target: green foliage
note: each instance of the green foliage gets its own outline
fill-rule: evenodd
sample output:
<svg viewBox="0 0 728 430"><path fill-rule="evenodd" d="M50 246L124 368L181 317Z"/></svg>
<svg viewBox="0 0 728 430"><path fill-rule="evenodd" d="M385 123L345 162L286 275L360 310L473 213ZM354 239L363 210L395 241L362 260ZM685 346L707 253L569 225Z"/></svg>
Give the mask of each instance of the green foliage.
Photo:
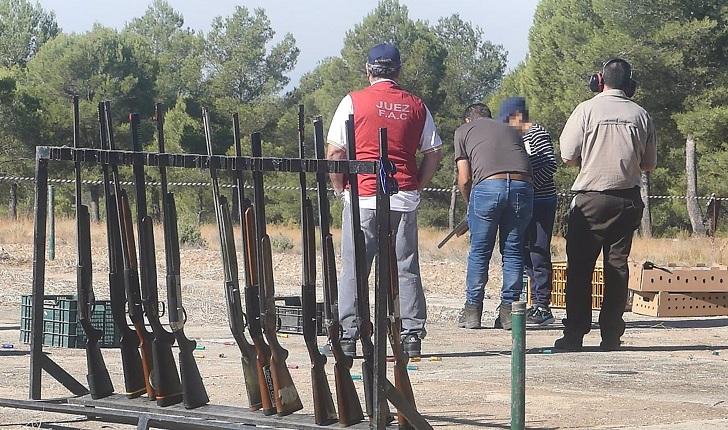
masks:
<svg viewBox="0 0 728 430"><path fill-rule="evenodd" d="M656 2L652 0L542 0L538 5L529 37L529 58L505 78L502 86L489 103L494 110L504 97L519 94L527 97L532 117L557 136L574 107L591 96L586 85L589 75L600 69L603 62L612 57L625 58L634 65L634 77L640 84L634 100L647 109L655 121L658 135L659 170L652 175L651 193L685 195L685 174L684 143L688 133L697 140L700 160L699 176L705 190L717 190L708 175L722 165L723 152L726 148L728 78L725 71L728 67L728 59L725 48L728 37L728 7L721 0L668 0ZM653 206L653 232L667 234L686 226L684 201L654 201ZM573 181L574 169L561 167L556 177L558 187L565 190Z"/></svg>
<svg viewBox="0 0 728 430"><path fill-rule="evenodd" d="M271 238L271 246L273 250L280 251L285 251L293 249L294 246L290 238L282 235L277 235Z"/></svg>
<svg viewBox="0 0 728 430"><path fill-rule="evenodd" d="M199 248L203 248L207 246L206 240L202 237L200 229L198 225L194 224L182 224L179 234L179 238L181 243L187 246Z"/></svg>
<svg viewBox="0 0 728 430"><path fill-rule="evenodd" d="M16 65L23 66L31 59L44 43L56 36L60 31L53 12L45 12L38 3L32 3L27 0L0 0L0 66L8 67Z"/></svg>

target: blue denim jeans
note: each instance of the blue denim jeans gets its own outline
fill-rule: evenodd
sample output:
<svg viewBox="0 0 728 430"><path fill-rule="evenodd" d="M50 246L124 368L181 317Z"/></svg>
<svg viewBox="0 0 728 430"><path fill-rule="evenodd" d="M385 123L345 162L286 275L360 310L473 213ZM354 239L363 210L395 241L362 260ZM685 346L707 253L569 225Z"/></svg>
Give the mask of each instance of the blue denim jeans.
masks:
<svg viewBox="0 0 728 430"><path fill-rule="evenodd" d="M532 215L533 195L533 187L529 182L502 179L482 180L475 185L471 192L468 210L468 219L471 246L468 258L466 281L466 299L468 304L481 305L484 298L485 285L487 284L489 264L495 244L496 234L498 233L502 255L503 281L501 301L505 305L518 300L522 292L523 256L522 252L524 235Z"/></svg>
<svg viewBox="0 0 728 430"><path fill-rule="evenodd" d="M557 197L534 199L533 208L533 216L526 230L524 241L524 263L527 274L531 281L531 291L532 303L548 307L550 305L552 285L552 270L551 251L550 247L557 203Z"/></svg>

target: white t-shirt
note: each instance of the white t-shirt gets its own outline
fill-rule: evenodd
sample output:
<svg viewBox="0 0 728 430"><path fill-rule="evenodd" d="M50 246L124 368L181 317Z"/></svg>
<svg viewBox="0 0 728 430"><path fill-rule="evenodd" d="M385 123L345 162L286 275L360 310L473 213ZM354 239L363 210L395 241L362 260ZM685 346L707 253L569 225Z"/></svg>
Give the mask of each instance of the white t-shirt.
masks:
<svg viewBox="0 0 728 430"><path fill-rule="evenodd" d="M350 115L354 113L352 98L348 95L342 99L335 112L327 136L327 143L348 151L346 140L346 121ZM442 146L442 142L429 109L425 105L426 113L426 117L420 140L419 151L424 153L437 150ZM420 202L420 195L419 191L400 191L390 197L390 206L391 210L403 212L410 212L416 210ZM376 196L365 196L360 198L360 207L367 209L376 209ZM349 192L347 189L344 194L344 200L348 202L350 198ZM372 85L382 82L391 81L391 80L384 79L375 82Z"/></svg>

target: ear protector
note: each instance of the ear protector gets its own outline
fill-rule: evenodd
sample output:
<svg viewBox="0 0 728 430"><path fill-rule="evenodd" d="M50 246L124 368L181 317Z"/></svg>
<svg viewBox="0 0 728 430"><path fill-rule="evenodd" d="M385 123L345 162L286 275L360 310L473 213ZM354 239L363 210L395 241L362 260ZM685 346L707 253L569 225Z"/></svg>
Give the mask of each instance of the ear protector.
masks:
<svg viewBox="0 0 728 430"><path fill-rule="evenodd" d="M602 71L591 75L589 82L589 88L592 92L601 93L604 89L604 71L608 65L617 62L623 62L629 66L630 76L626 88L623 89L626 96L630 98L634 96L637 88L637 82L632 77L632 68L630 64L624 60L617 58L611 59L604 63Z"/></svg>

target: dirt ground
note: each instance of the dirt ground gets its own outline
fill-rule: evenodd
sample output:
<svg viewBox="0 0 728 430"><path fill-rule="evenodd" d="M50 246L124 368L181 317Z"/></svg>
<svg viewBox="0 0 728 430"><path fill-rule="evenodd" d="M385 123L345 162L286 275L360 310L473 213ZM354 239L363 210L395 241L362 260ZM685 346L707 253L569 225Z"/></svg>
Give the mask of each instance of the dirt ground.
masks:
<svg viewBox="0 0 728 430"><path fill-rule="evenodd" d="M676 319L660 319L629 314L624 351L600 353L598 329L586 337L587 351L580 353L555 353L550 349L560 333L560 325L527 331L527 427L531 429L647 429L651 430L728 429L728 317ZM431 244L425 237L422 258L423 280L427 291L429 316L428 335L423 342L423 357L410 372L418 408L436 428L499 429L510 428L510 332L492 329L474 330L455 329L454 321L462 302L465 263L464 244L459 238L450 249L430 250ZM219 254L213 235L207 248L183 248L183 294L189 316L187 333L206 348L195 353L212 403L246 407L238 350L227 329ZM28 346L18 341L19 296L30 292L32 256L26 232L12 240L0 238L0 343L13 342L14 350L0 350L0 397L22 399L28 395ZM0 428L44 428L121 429L128 426L77 421L76 417L0 408ZM72 240L59 240L56 260L47 264L46 294L75 293L75 259ZM301 337L292 335L279 339L291 354L288 361L307 413L312 413L307 354ZM299 289L300 259L297 247L275 254L277 293L296 294ZM82 381L85 373L84 350L45 348L53 359ZM99 299L107 296L105 251L98 245L94 254L94 287ZM118 351L106 349L103 354L116 387L122 387L121 365ZM62 386L44 374L43 398L50 398L69 395ZM492 264L490 289L492 298L500 281L496 255ZM491 327L496 299L488 298L483 322ZM104 236L96 234L93 243L105 244ZM332 365L327 368L333 387ZM357 362L352 372L357 374L361 366ZM164 262L161 248L156 260ZM642 246L650 250L665 245ZM160 287L165 271L160 267ZM726 248L721 242L719 259ZM563 316L563 311L557 311L557 321ZM355 382L361 394L363 384Z"/></svg>

